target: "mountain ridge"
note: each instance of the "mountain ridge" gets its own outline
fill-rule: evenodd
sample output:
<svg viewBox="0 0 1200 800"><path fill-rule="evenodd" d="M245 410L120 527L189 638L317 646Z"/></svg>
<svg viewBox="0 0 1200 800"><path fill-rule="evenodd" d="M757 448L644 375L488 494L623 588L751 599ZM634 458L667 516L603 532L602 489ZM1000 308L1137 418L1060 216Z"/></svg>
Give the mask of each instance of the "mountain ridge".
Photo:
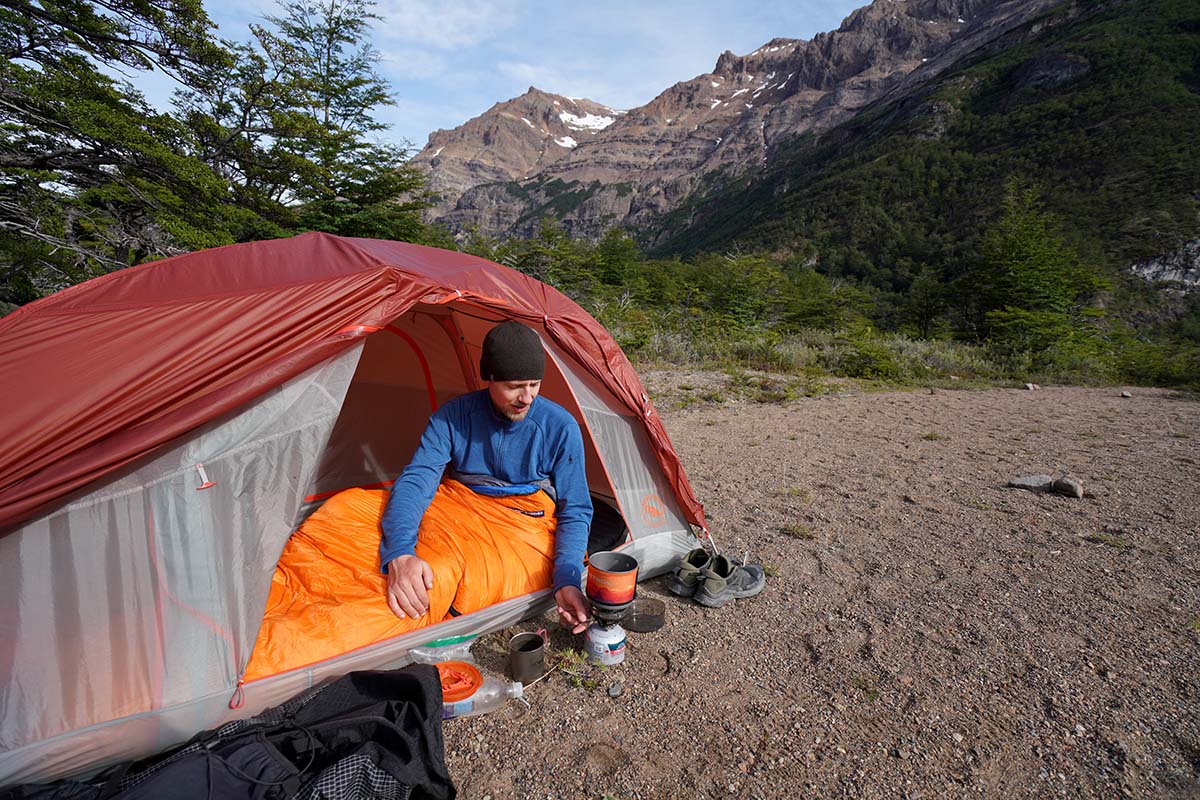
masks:
<svg viewBox="0 0 1200 800"><path fill-rule="evenodd" d="M877 0L850 13L836 31L816 34L811 40L776 37L745 56L726 51L717 57L713 71L673 84L643 106L612 116L612 122L576 140L576 147L540 149L537 131L513 129L511 138L484 140L484 132L496 129L507 105L526 97L528 113L546 118L548 102L563 98L534 90L497 106L450 132L436 132L414 162L430 169L430 187L439 200L428 216L459 234L472 230L487 235L534 235L543 217L553 217L572 235L594 238L617 225L652 234L656 224L692 198L743 173L768 167L781 145L804 134L825 132L901 86L918 84L936 74L945 54L977 44L1062 0ZM471 159L437 161L445 136L455 134ZM527 155L514 163L504 147Z"/></svg>
<svg viewBox="0 0 1200 800"><path fill-rule="evenodd" d="M586 141L609 125L624 112L585 98L573 98L546 92L531 86L523 95L495 104L486 112L451 130L437 130L430 135L427 145L412 158L412 163L428 171L430 192L440 199L431 209L431 216L440 216L453 208L452 204L466 189L480 184L524 179L564 157L582 141Z"/></svg>

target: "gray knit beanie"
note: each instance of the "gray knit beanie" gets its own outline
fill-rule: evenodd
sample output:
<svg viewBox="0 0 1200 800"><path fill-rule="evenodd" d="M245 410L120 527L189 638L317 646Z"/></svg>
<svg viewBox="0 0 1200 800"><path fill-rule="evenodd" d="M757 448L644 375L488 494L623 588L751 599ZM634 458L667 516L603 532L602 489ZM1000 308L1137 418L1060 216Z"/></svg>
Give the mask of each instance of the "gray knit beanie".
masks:
<svg viewBox="0 0 1200 800"><path fill-rule="evenodd" d="M484 381L513 381L542 380L545 372L545 354L539 337L532 329L518 322L507 321L492 328L485 337L480 360L480 374Z"/></svg>

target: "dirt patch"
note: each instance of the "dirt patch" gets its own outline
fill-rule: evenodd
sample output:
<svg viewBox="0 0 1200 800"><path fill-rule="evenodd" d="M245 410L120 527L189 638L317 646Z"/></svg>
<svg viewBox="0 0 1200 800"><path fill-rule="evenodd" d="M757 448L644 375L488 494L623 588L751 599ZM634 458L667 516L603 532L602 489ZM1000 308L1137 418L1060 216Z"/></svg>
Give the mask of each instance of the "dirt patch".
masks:
<svg viewBox="0 0 1200 800"><path fill-rule="evenodd" d="M529 689L530 710L513 705L489 716L445 723L449 769L464 798L1114 797L1200 797L1200 405L1161 390L1063 389L823 394L770 404L721 398L679 403L669 398L722 390L728 380L718 374L669 372L646 376L722 551L765 563L772 574L764 594L712 611L671 595L660 577L641 590L667 602L667 625L656 633L630 634L626 664L606 671L597 689L573 687L557 674ZM1083 499L1004 488L1010 477L1071 473L1084 482ZM475 645L486 666L503 667L491 640ZM574 638L556 629L551 644L570 647ZM619 681L623 691L613 698L605 689Z"/></svg>

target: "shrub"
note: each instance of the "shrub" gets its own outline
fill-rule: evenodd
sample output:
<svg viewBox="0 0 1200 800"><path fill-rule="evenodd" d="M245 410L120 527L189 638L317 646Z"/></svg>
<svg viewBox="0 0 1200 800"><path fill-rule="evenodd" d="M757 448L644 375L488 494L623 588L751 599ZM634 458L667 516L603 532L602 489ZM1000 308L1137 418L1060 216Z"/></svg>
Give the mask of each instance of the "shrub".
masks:
<svg viewBox="0 0 1200 800"><path fill-rule="evenodd" d="M834 348L822 355L822 364L829 372L854 378L898 381L904 378L902 369L893 352L883 343L873 338L861 335L855 336L851 335L839 340Z"/></svg>

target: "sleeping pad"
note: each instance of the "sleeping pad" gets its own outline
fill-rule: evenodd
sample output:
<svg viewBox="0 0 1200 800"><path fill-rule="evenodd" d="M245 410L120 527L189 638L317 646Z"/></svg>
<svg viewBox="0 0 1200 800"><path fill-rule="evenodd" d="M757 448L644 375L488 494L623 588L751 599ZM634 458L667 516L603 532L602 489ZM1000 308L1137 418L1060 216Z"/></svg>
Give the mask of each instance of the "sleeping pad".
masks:
<svg viewBox="0 0 1200 800"><path fill-rule="evenodd" d="M244 676L247 682L318 662L441 621L454 614L465 614L552 585L555 518L554 502L542 491L522 496L492 497L478 494L459 482L447 480L440 484L420 526L415 554L429 563L434 575L429 612L417 619L398 619L387 606L386 577L379 568L380 520L389 493L385 490L348 489L330 498L291 535L274 573L263 624Z"/></svg>

